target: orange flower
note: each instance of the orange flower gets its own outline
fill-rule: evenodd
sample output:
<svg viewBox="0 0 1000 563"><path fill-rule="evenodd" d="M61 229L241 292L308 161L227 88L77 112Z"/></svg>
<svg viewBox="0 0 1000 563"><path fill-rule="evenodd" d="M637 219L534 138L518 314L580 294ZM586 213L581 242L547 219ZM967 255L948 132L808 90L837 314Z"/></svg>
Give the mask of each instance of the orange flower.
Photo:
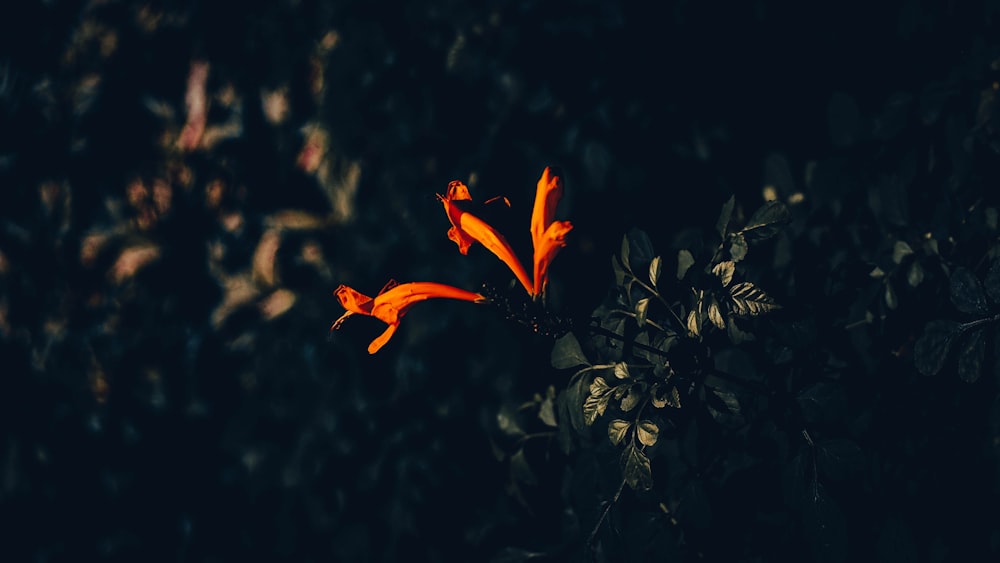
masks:
<svg viewBox="0 0 1000 563"><path fill-rule="evenodd" d="M533 261L534 265L534 279L532 296L537 299L545 290L548 282L547 273L549 264L560 249L566 246L565 236L573 227L569 221L553 221L557 204L562 195L563 185L560 177L552 175L550 168L546 167L537 183L536 194L531 220L530 228L534 251Z"/></svg>
<svg viewBox="0 0 1000 563"><path fill-rule="evenodd" d="M534 289L526 271L505 238L491 226L479 218L465 210L462 202L471 201L468 187L460 181L454 181L449 184L446 195L436 194L444 207L452 226L447 236L458 245L461 253L465 255L473 242L477 241L502 260L512 271L528 293L534 295Z"/></svg>
<svg viewBox="0 0 1000 563"><path fill-rule="evenodd" d="M399 326L400 320L415 303L432 298L449 298L479 303L487 300L484 296L445 284L430 282L416 282L397 284L394 280L390 280L374 299L359 292L345 285L340 285L334 292L346 312L332 324L330 331L338 329L345 319L354 314L360 314L375 317L389 325L383 333L372 341L368 348L369 354L374 354L389 341Z"/></svg>

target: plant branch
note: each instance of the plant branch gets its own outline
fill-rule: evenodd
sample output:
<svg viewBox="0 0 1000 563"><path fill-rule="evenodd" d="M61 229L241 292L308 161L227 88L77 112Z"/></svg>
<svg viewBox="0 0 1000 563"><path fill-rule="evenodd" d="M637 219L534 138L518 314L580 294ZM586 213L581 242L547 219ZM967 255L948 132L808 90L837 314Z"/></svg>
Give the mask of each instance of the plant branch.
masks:
<svg viewBox="0 0 1000 563"><path fill-rule="evenodd" d="M611 508L617 503L626 484L626 480L623 479L612 499L604 503L604 508L588 539L587 545L590 547L591 556L593 561L597 560L595 541L598 533L609 513Z"/></svg>

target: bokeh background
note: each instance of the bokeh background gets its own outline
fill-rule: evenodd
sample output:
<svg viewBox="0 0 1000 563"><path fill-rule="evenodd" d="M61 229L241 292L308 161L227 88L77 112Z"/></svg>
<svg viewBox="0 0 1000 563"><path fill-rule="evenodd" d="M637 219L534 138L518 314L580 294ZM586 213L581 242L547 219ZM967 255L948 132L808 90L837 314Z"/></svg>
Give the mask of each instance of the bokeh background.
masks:
<svg viewBox="0 0 1000 563"><path fill-rule="evenodd" d="M567 185L558 215L576 226L553 267L549 306L564 316L588 315L611 283L609 259L629 227L641 227L660 248L685 228L710 225L730 193L749 208L761 203L765 184L796 193L810 161L848 150L853 140L841 120L881 112L898 92L914 93L955 73L995 42L1000 1L642 2L427 1L398 3L294 0L238 3L106 1L28 2L0 23L0 557L7 561L481 561L511 553L504 548L543 549L559 532L558 503L546 496L525 506L508 488L507 470L490 445L498 410L561 382L547 362L551 341L510 324L491 308L437 300L414 308L388 346L372 357L364 350L383 325L354 317L330 337L326 330L342 311L331 293L341 282L373 295L389 280L442 282L470 289L508 284L508 271L479 246L463 258L445 235L449 225L436 197L455 178L468 183L476 200L503 194L512 204L486 209L524 259L529 256L528 220L535 182L545 166L557 166Z"/></svg>

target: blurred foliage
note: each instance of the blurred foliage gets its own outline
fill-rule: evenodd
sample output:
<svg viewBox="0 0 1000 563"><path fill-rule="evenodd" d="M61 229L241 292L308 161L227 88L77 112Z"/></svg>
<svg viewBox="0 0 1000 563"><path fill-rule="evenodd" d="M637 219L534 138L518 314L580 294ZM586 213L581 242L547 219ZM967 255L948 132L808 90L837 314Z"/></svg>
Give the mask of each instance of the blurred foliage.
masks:
<svg viewBox="0 0 1000 563"><path fill-rule="evenodd" d="M997 1L806 4L756 0L726 9L699 2L418 2L395 9L359 1L205 4L113 1L29 2L0 24L0 523L6 531L0 558L13 561L259 560L498 561L785 560L997 560L1000 524L994 510L1000 483L1000 279ZM457 260L435 194L455 179L524 210L536 172L551 163L568 183L562 214L575 223L569 245L554 264L545 307L509 296L505 267L483 251ZM364 347L383 327L359 320L327 341L326 328L341 313L330 293L339 282L372 292L390 278L489 288L496 310L443 302L414 308L388 348L369 358ZM526 249L529 232L501 205L492 217L516 249Z"/></svg>

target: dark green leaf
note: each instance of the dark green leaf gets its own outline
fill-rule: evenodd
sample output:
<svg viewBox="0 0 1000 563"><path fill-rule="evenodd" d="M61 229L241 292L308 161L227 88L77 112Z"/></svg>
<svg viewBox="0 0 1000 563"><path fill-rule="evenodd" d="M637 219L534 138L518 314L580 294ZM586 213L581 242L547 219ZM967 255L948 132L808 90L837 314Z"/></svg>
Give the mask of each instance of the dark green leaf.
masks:
<svg viewBox="0 0 1000 563"><path fill-rule="evenodd" d="M572 448L572 434L568 431L571 429L580 432L584 429L583 416L582 410L579 406L583 400L581 395L579 395L579 382L577 381L572 383L558 394L556 401L559 420L568 421L570 424L563 424L559 426L559 435L560 443L563 448L564 452L569 453Z"/></svg>
<svg viewBox="0 0 1000 563"><path fill-rule="evenodd" d="M712 512L709 498L699 478L688 483L683 492L677 510L677 518L685 524L690 525L696 529L703 530L708 528L711 523Z"/></svg>
<svg viewBox="0 0 1000 563"><path fill-rule="evenodd" d="M895 241L893 249L893 254L892 259L895 264L900 264L905 257L913 254L912 248L904 241Z"/></svg>
<svg viewBox="0 0 1000 563"><path fill-rule="evenodd" d="M623 454L623 477L627 484L634 490L649 490L652 486L652 478L650 461L646 455L633 444L628 446Z"/></svg>
<svg viewBox="0 0 1000 563"><path fill-rule="evenodd" d="M748 250L748 245L747 241L741 233L734 233L730 238L730 246L729 250L730 256L734 262L739 262L746 257Z"/></svg>
<svg viewBox="0 0 1000 563"><path fill-rule="evenodd" d="M628 386L628 391L621 402L620 407L623 412L628 412L635 408L641 400L643 398L644 392L639 384L638 384Z"/></svg>
<svg viewBox="0 0 1000 563"><path fill-rule="evenodd" d="M763 183L767 186L773 187L778 194L792 194L796 192L795 179L795 175L787 157L780 153L771 153L766 158L764 164L764 174Z"/></svg>
<svg viewBox="0 0 1000 563"><path fill-rule="evenodd" d="M541 403L538 415L541 421L548 426L553 427L557 427L558 425L555 413L555 407L553 398L548 397Z"/></svg>
<svg viewBox="0 0 1000 563"><path fill-rule="evenodd" d="M689 250L683 249L678 252L678 256L677 279L680 280L684 277L689 268L693 265L695 261L692 254Z"/></svg>
<svg viewBox="0 0 1000 563"><path fill-rule="evenodd" d="M755 339L755 336L751 333L743 331L737 326L733 317L729 317L727 320L727 332L730 339L736 345L746 341L751 341Z"/></svg>
<svg viewBox="0 0 1000 563"><path fill-rule="evenodd" d="M848 147L858 140L861 118L859 109L853 97L843 92L834 92L831 96L827 109L829 130L832 144L836 147Z"/></svg>
<svg viewBox="0 0 1000 563"><path fill-rule="evenodd" d="M733 392L726 390L716 388L711 390L714 395L719 398L721 402L720 404L725 407L728 412L735 415L741 414L741 407L738 398Z"/></svg>
<svg viewBox="0 0 1000 563"><path fill-rule="evenodd" d="M995 304L1000 304L1000 258L998 258L993 260L986 276L984 284L986 293L993 302Z"/></svg>
<svg viewBox="0 0 1000 563"><path fill-rule="evenodd" d="M602 339L603 345L600 349L600 358L602 362L614 362L620 360L622 356L622 349L621 342L624 337L626 326L627 317L607 315L601 319L601 327L605 330L618 336L618 338L607 336Z"/></svg>
<svg viewBox="0 0 1000 563"><path fill-rule="evenodd" d="M735 195L731 195L729 199L723 204L721 211L716 224L716 230L719 234L721 238L725 239L727 231L728 225L731 219L735 204Z"/></svg>
<svg viewBox="0 0 1000 563"><path fill-rule="evenodd" d="M843 513L837 505L825 491L821 482L813 485L810 502L806 502L802 510L803 531L810 544L816 562L826 563L840 563L847 560L847 530L846 521Z"/></svg>
<svg viewBox="0 0 1000 563"><path fill-rule="evenodd" d="M880 140L887 141L897 136L905 127L910 109L913 102L913 95L907 92L897 92L892 94L885 103L883 110L874 121L874 136Z"/></svg>
<svg viewBox="0 0 1000 563"><path fill-rule="evenodd" d="M713 355L713 360L716 370L743 380L759 380L763 379L763 375L759 373L751 356L746 350L738 347L723 348Z"/></svg>
<svg viewBox="0 0 1000 563"><path fill-rule="evenodd" d="M826 423L831 422L842 417L846 408L847 398L844 390L839 383L824 381L813 384L803 390L796 398L804 419L810 423Z"/></svg>
<svg viewBox="0 0 1000 563"><path fill-rule="evenodd" d="M898 306L898 299L894 290L891 283L886 283L884 291L884 299L887 306L890 310L895 310Z"/></svg>
<svg viewBox="0 0 1000 563"><path fill-rule="evenodd" d="M576 337L571 333L567 333L555 341L551 354L551 363L554 368L559 369L566 369L582 365L590 365Z"/></svg>
<svg viewBox="0 0 1000 563"><path fill-rule="evenodd" d="M827 478L836 481L845 480L857 475L862 471L865 461L865 457L861 449L854 441L847 439L833 439L820 442L817 446L817 459L820 469Z"/></svg>
<svg viewBox="0 0 1000 563"><path fill-rule="evenodd" d="M745 422L742 412L741 406L737 397L733 392L721 389L716 389L712 388L706 397L706 407L713 418L721 425L731 428L736 428L742 426Z"/></svg>
<svg viewBox="0 0 1000 563"><path fill-rule="evenodd" d="M993 343L992 346L994 363L992 372L997 381L1000 382L1000 329L994 331ZM998 449L1000 449L1000 431L998 433L996 444L998 445ZM999 412L1000 410L1000 400L995 403L995 404Z"/></svg>
<svg viewBox="0 0 1000 563"><path fill-rule="evenodd" d="M504 406L497 414L497 424L499 429L505 434L509 436L521 436L525 434L519 422L517 411L512 408Z"/></svg>
<svg viewBox="0 0 1000 563"><path fill-rule="evenodd" d="M958 358L958 373L960 378L967 383L973 383L978 380L981 375L985 352L986 336L986 332L985 328L979 328L962 337Z"/></svg>
<svg viewBox="0 0 1000 563"><path fill-rule="evenodd" d="M710 439L704 439L697 420L692 419L680 438L680 448L679 457L688 467L697 469L703 466L705 462L706 456L712 456L709 452L713 446L713 441Z"/></svg>
<svg viewBox="0 0 1000 563"><path fill-rule="evenodd" d="M809 455L805 447L801 447L799 453L796 453L789 462L784 464L782 471L782 490L786 504L790 507L794 509L798 508L806 498L806 494L808 487L809 479L806 473Z"/></svg>
<svg viewBox="0 0 1000 563"><path fill-rule="evenodd" d="M950 280L950 296L953 303L959 311L969 314L985 314L988 310L984 294L979 281L972 272L963 267L958 267L952 272Z"/></svg>
<svg viewBox="0 0 1000 563"><path fill-rule="evenodd" d="M921 560L920 554L911 530L901 518L890 516L882 526L877 545L877 560L886 563L915 563Z"/></svg>
<svg viewBox="0 0 1000 563"><path fill-rule="evenodd" d="M530 467L525 456L523 449L520 449L510 457L510 470L512 478L517 482L529 485L533 485L537 484L537 479Z"/></svg>
<svg viewBox="0 0 1000 563"><path fill-rule="evenodd" d="M951 344L958 331L958 323L950 320L935 320L927 324L921 337L916 341L914 349L914 364L919 372L928 376L937 374L943 366Z"/></svg>
<svg viewBox="0 0 1000 563"><path fill-rule="evenodd" d="M572 429L579 435L585 435L587 425L582 407L587 395L589 385L586 377L578 377L560 393L557 400L559 408L559 420L568 420ZM564 450L571 446L570 436L566 436L562 438ZM560 426L560 432L568 425L564 424Z"/></svg>
<svg viewBox="0 0 1000 563"><path fill-rule="evenodd" d="M646 268L653 258L655 254L650 240L647 234L643 231L634 227L628 231L627 237L629 262L631 271L636 272L641 272L642 268Z"/></svg>
<svg viewBox="0 0 1000 563"><path fill-rule="evenodd" d="M489 563L523 563L538 559L545 559L548 555L543 552L529 551L521 548L511 547L505 547L490 558Z"/></svg>
<svg viewBox="0 0 1000 563"><path fill-rule="evenodd" d="M789 223L791 219L790 211L785 204L779 201L769 201L759 208L751 217L748 223L740 232L749 243L765 240L777 234L785 224Z"/></svg>
<svg viewBox="0 0 1000 563"><path fill-rule="evenodd" d="M633 354L638 358L646 359L653 366L655 376L662 377L665 375L664 370L669 367L664 364L664 358L677 340L676 334L672 332L663 332L658 331L643 331L638 334L635 339L636 346L633 350ZM639 346L646 346L652 349L647 350Z"/></svg>
<svg viewBox="0 0 1000 563"><path fill-rule="evenodd" d="M630 258L630 243L629 238L627 233L623 237L620 254L620 260L622 265L626 270L631 271Z"/></svg>
<svg viewBox="0 0 1000 563"><path fill-rule="evenodd" d="M612 255L611 257L612 267L615 279L615 286L622 286L624 283L627 275L619 260L617 256Z"/></svg>
<svg viewBox="0 0 1000 563"><path fill-rule="evenodd" d="M907 274L907 282L912 287L918 287L924 278L924 270L919 261L913 261L910 265Z"/></svg>
<svg viewBox="0 0 1000 563"><path fill-rule="evenodd" d="M930 125L937 119L948 97L958 91L944 82L930 82L924 86L920 93L919 102L919 112L921 120L924 125Z"/></svg>

